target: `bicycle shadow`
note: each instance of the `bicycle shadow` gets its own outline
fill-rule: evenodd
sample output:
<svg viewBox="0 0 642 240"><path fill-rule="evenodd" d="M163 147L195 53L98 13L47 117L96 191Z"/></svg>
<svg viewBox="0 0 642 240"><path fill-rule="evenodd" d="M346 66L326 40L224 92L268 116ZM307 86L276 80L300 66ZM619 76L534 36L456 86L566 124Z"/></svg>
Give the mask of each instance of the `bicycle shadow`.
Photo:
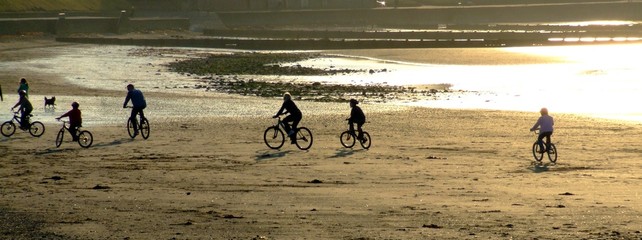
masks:
<svg viewBox="0 0 642 240"><path fill-rule="evenodd" d="M538 173L547 172L551 169L549 169L550 166L554 166L557 164L553 163L545 163L535 161L531 162L531 164L532 165L527 168L532 171L534 173Z"/></svg>
<svg viewBox="0 0 642 240"><path fill-rule="evenodd" d="M337 150L333 156L329 157L330 158L342 158L350 156L356 153L357 152L365 151L367 149L360 149L356 150L351 148L342 148L338 150Z"/></svg>
<svg viewBox="0 0 642 240"><path fill-rule="evenodd" d="M53 147L42 150L34 153L36 155L45 155L65 152L70 151L74 151L84 149L77 144L77 142L69 141L70 142L65 142L62 144L73 144L63 148L61 147ZM125 143L134 141L134 139L128 138L122 138L124 139L115 140L111 142L105 143L94 144L88 148L87 149L106 147L119 145Z"/></svg>
<svg viewBox="0 0 642 240"><path fill-rule="evenodd" d="M17 133L13 133L15 134L9 137L3 136L1 136L0 141L1 142L6 142L12 139L24 139L31 138L34 136L28 135L18 135Z"/></svg>
<svg viewBox="0 0 642 240"><path fill-rule="evenodd" d="M256 161L266 161L272 159L276 159L281 158L287 155L288 154L294 152L291 150L284 151L276 150L266 150L268 151L258 152L255 158Z"/></svg>
<svg viewBox="0 0 642 240"><path fill-rule="evenodd" d="M59 153L76 150L77 149L67 148L55 148L52 147L38 151L35 152L34 155L47 155L52 154Z"/></svg>
<svg viewBox="0 0 642 240"><path fill-rule="evenodd" d="M132 142L136 140L135 139L129 138L120 138L122 139L113 140L112 142L100 143L92 145L90 148L95 147L99 147L97 148L103 147L107 147L119 145Z"/></svg>

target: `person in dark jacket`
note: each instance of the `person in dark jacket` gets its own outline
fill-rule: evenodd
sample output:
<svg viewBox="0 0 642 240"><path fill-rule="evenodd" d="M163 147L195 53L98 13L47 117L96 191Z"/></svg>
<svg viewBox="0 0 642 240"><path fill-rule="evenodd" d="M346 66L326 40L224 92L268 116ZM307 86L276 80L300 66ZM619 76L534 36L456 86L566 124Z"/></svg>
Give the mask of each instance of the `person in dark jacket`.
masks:
<svg viewBox="0 0 642 240"><path fill-rule="evenodd" d="M349 120L348 118L349 130L354 133L354 124L357 124L357 130L358 132L357 139L361 141L368 141L365 139L363 139L363 133L362 126L366 123L366 119L365 115L362 110L357 104L360 103L355 99L351 99L350 102L351 112Z"/></svg>
<svg viewBox="0 0 642 240"><path fill-rule="evenodd" d="M127 87L128 92L124 103L122 108L126 108L129 101L131 100L133 106L130 117L132 121L134 130L134 136L138 135L138 121L135 116L140 112L141 118L144 118L144 114L142 110L146 108L146 101L143 94L140 90L134 88L134 84L128 84Z"/></svg>
<svg viewBox="0 0 642 240"><path fill-rule="evenodd" d="M21 114L21 124L20 128L24 130L29 129L30 127L29 117L30 117L32 110L33 112L33 107L29 100L28 100L26 91L22 90L18 92L19 94L19 101L13 106L11 110L16 109L14 108L19 107L19 110Z"/></svg>
<svg viewBox="0 0 642 240"><path fill-rule="evenodd" d="M69 119L69 123L70 125L68 129L69 133L73 136L73 141L78 141L77 131L80 126L81 128L82 122L81 110L79 108L79 103L75 102L71 103L72 109L66 113L55 119L59 120L64 117L68 117Z"/></svg>
<svg viewBox="0 0 642 240"><path fill-rule="evenodd" d="M283 96L284 101L281 107L277 113L277 114L272 117L275 118L283 114L290 114L282 120L285 124L286 122L284 129L290 138L294 145L295 141L297 127L302 118L302 113L291 98L290 93L286 92ZM289 122L293 122L290 128Z"/></svg>

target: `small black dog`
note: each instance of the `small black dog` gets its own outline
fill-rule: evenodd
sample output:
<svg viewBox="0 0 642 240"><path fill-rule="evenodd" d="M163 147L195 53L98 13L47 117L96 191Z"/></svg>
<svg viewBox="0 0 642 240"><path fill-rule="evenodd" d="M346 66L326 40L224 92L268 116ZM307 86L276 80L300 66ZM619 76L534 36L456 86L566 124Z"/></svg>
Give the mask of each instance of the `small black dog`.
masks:
<svg viewBox="0 0 642 240"><path fill-rule="evenodd" d="M55 108L55 101L56 99L54 95L53 97L49 99L46 97L44 97L44 105L45 109L49 107L50 108Z"/></svg>

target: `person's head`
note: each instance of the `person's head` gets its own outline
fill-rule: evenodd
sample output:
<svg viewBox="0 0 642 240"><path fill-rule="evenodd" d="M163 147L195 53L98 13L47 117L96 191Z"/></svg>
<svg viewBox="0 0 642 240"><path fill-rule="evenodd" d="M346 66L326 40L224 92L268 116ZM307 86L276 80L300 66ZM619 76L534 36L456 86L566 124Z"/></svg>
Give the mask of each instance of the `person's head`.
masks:
<svg viewBox="0 0 642 240"><path fill-rule="evenodd" d="M546 108L541 108L540 113L542 115L548 115L548 109Z"/></svg>
<svg viewBox="0 0 642 240"><path fill-rule="evenodd" d="M25 78L21 78L20 83L22 84L26 84L27 82Z"/></svg>
<svg viewBox="0 0 642 240"><path fill-rule="evenodd" d="M130 91L134 89L134 85L132 84L128 84L127 86L127 90Z"/></svg>
<svg viewBox="0 0 642 240"><path fill-rule="evenodd" d="M358 100L354 99L350 99L350 100L349 102L351 107L353 107L357 105L359 103Z"/></svg>
<svg viewBox="0 0 642 240"><path fill-rule="evenodd" d="M285 92L283 96L283 100L286 101L291 100L291 94L289 92Z"/></svg>
<svg viewBox="0 0 642 240"><path fill-rule="evenodd" d="M78 109L79 107L79 103L75 102L74 101L71 105L73 109Z"/></svg>
<svg viewBox="0 0 642 240"><path fill-rule="evenodd" d="M25 97L26 95L26 91L25 90L21 90L19 91L18 92L20 97Z"/></svg>

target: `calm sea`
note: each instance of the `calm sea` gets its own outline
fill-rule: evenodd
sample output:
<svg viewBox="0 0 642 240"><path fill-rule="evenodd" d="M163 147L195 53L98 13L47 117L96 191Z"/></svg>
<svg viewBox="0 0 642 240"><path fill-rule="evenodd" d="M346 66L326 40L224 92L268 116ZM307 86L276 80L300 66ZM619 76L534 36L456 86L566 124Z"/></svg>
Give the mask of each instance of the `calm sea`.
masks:
<svg viewBox="0 0 642 240"><path fill-rule="evenodd" d="M486 65L472 65L416 63L387 61L369 58L330 58L307 61L298 64L327 68L387 69L383 72L317 77L269 77L289 81L293 80L316 81L349 84L386 84L407 86L444 83L451 84L453 90L464 90L464 93L448 95L436 100L418 99L397 101L392 104L443 108L512 110L537 112L542 107L547 107L551 113L577 113L600 117L642 122L642 107L638 105L642 99L642 67L639 60L642 55L642 44L623 44L619 45L502 48L501 51L550 57L551 61L534 64L510 64L494 62L495 56L489 54ZM192 88L196 82L195 77L182 75L170 72L163 67L164 63L185 57L185 51L201 53L221 52L225 50L201 49L183 49L179 51L145 54L145 48L125 46L72 45L28 50L42 53L45 57L19 61L4 61L0 63L0 70L26 73L25 76L59 76L71 84L87 87L122 91L122 96L96 97L57 96L59 107L56 113L43 113L41 98L49 95L44 92L33 92L32 98L36 107L35 114L49 122L68 108L68 104L73 101L81 102L88 118L102 119L102 123L116 123L127 117L128 112L120 107L124 98L126 84L132 82L147 92L177 92L191 95L198 94L223 95L216 101L202 99L197 103L179 98L163 100L152 107L159 117L178 118L186 114L198 116L219 115L233 116L254 115L269 115L277 106L256 98L236 96L232 99L221 94ZM5 101L1 103L3 109L9 109L17 99L12 92L10 86L3 86ZM7 111L0 111L0 118L8 120L11 114ZM249 103L245 107L239 106L238 101Z"/></svg>
<svg viewBox="0 0 642 240"><path fill-rule="evenodd" d="M386 69L386 72L375 74L365 74L361 76L334 76L315 80L352 84L381 84L414 85L448 83L455 90L464 90L469 93L446 96L438 100L422 100L404 101L399 104L418 106L464 109L484 109L530 111L538 112L540 108L547 107L552 113L556 112L585 114L598 117L637 121L642 123L642 107L638 104L642 99L642 66L639 61L642 51L642 44L630 44L614 45L609 45L501 48L504 51L541 56L552 61L535 64L497 64L494 56L488 55L486 65L428 64L397 63L363 60L329 59L325 66L342 66L367 67L374 69ZM309 65L325 65L317 61L310 61Z"/></svg>

